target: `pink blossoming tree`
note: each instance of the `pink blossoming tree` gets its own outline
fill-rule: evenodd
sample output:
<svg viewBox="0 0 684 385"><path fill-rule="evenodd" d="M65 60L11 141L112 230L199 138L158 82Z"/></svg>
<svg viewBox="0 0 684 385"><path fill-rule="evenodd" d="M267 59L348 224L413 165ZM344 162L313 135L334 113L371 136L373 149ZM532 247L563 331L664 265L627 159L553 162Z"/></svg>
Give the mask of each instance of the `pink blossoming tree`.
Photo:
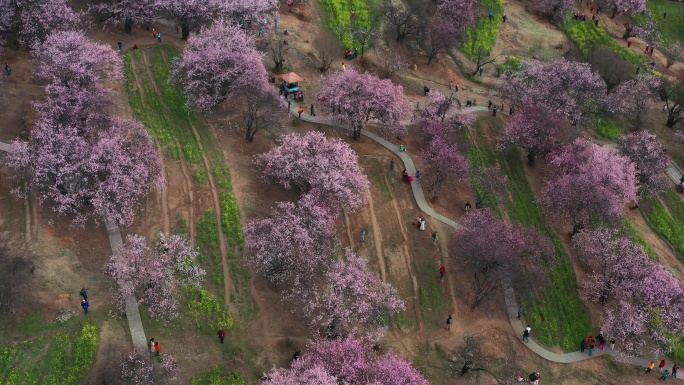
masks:
<svg viewBox="0 0 684 385"><path fill-rule="evenodd" d="M265 179L274 181L287 189L296 188L304 192L315 191L330 207L342 207L352 210L359 208L367 201L369 192L369 182L358 163L357 155L347 144L338 139L329 139L319 132L309 132L301 136L294 134L286 135L281 138L281 144L267 153L258 156L256 162L264 171Z"/></svg>
<svg viewBox="0 0 684 385"><path fill-rule="evenodd" d="M640 75L634 80L627 80L616 87L608 97L609 106L612 111L626 114L631 117L634 125L634 129L638 130L643 128L643 113L648 110L662 88L663 84L661 80L653 76L647 75Z"/></svg>
<svg viewBox="0 0 684 385"><path fill-rule="evenodd" d="M545 159L551 153L572 140L580 134L571 126L567 120L553 112L545 110L533 105L524 108L512 117L506 124L499 138L499 150L504 150L512 144L517 145L528 152L528 162L530 166L534 166L535 160L539 156Z"/></svg>
<svg viewBox="0 0 684 385"><path fill-rule="evenodd" d="M646 9L646 0L601 0L596 3L604 7L608 10L612 11L611 17L615 17L619 13L638 14Z"/></svg>
<svg viewBox="0 0 684 385"><path fill-rule="evenodd" d="M17 0L17 7L21 9L20 19L19 39L20 43L27 46L31 46L43 41L48 35L60 31L68 31L78 27L81 22L81 14L73 11L67 0Z"/></svg>
<svg viewBox="0 0 684 385"><path fill-rule="evenodd" d="M191 36L179 60L175 63L172 73L172 80L183 88L190 107L202 112L210 111L227 99L247 93L252 93L254 89L261 90L270 86L265 68L262 62L262 54L257 51L251 38L247 36L243 30L222 18L210 26L202 29L199 33Z"/></svg>
<svg viewBox="0 0 684 385"><path fill-rule="evenodd" d="M355 336L374 341L379 340L386 329L383 323L384 317L393 315L404 309L404 303L398 296L395 288L390 284L382 282L378 276L368 268L365 260L359 257L351 251L346 250L346 260L333 262L327 271L318 288L313 290L294 290L290 298L301 301L302 310L309 321L310 326L314 334L319 334L323 328L327 336Z"/></svg>
<svg viewBox="0 0 684 385"><path fill-rule="evenodd" d="M543 189L541 200L546 209L551 213L551 217L571 225L573 234L579 230L597 222L608 222L621 217L626 203L636 201L638 188L636 177L637 173L634 164L626 157L616 154L605 148L581 139L577 139L554 155L549 163L556 169L554 178L549 181Z"/></svg>
<svg viewBox="0 0 684 385"><path fill-rule="evenodd" d="M350 126L353 131L354 138L358 138L364 125L375 119L382 133L388 136L395 136L404 134L406 130L400 121L403 116L408 114L410 110L410 105L403 93L403 87L395 85L388 79L382 80L373 75L350 70L332 75L326 80L318 98L320 108L331 114L335 114L339 121Z"/></svg>
<svg viewBox="0 0 684 385"><path fill-rule="evenodd" d="M470 171L469 164L456 145L441 137L436 137L428 143L427 149L422 152L420 156L425 165L425 169L421 176L422 179L426 184L434 199L436 199L445 182L452 179L460 180L468 180L470 177Z"/></svg>
<svg viewBox="0 0 684 385"><path fill-rule="evenodd" d="M499 91L506 98L519 110L531 105L541 109L550 111L575 121L583 117L592 116L600 112L605 105L605 100L607 93L607 86L598 73L593 71L590 64L563 60L544 62L534 60L524 64L523 68L518 72L512 75L504 75Z"/></svg>
<svg viewBox="0 0 684 385"><path fill-rule="evenodd" d="M91 87L97 85L106 80L114 81L123 79L123 64L121 58L108 46L96 43L87 38L82 32L76 31L52 32L43 42L35 45L32 53L39 64L36 73L37 77L52 84L66 86L72 88L77 87Z"/></svg>
<svg viewBox="0 0 684 385"><path fill-rule="evenodd" d="M258 273L277 285L287 284L289 288L310 288L318 277L327 269L329 262L333 259L335 242L334 217L330 210L314 196L306 194L296 204L289 202L279 202L270 216L264 219L251 221L244 230L245 243L251 255L249 262Z"/></svg>
<svg viewBox="0 0 684 385"><path fill-rule="evenodd" d="M94 6L94 9L99 13L101 18L106 17L105 26L122 26L125 33L130 34L134 27L149 26L154 22L154 18L157 11L157 0L110 0Z"/></svg>
<svg viewBox="0 0 684 385"><path fill-rule="evenodd" d="M645 193L656 194L668 188L669 184L668 180L664 173L667 167L669 159L663 147L658 143L655 135L647 131L642 131L621 137L617 142L618 148L623 155L627 157L635 164L641 193Z"/></svg>
<svg viewBox="0 0 684 385"><path fill-rule="evenodd" d="M541 14L547 16L552 17L555 21L560 22L567 18L568 13L573 10L573 3L565 0L532 0Z"/></svg>
<svg viewBox="0 0 684 385"><path fill-rule="evenodd" d="M322 340L311 343L303 354L292 365L292 369L275 369L265 375L267 379L261 384L266 385L284 385L291 384L294 379L311 378L322 379L315 384L326 385L330 383L339 384L415 385L427 385L428 381L409 363L393 354L378 355L358 339L348 338L349 339ZM304 384L313 382L298 382Z"/></svg>
<svg viewBox="0 0 684 385"><path fill-rule="evenodd" d="M191 247L186 239L180 236L160 233L158 241L150 248L142 235L128 235L124 244L118 248L116 252L103 267L104 273L117 281L118 286L115 296L115 303L123 310L127 301L137 297L139 302L148 307L151 317L166 320L178 317L178 300L177 285L199 286L204 279L206 272L196 264L197 250Z"/></svg>
<svg viewBox="0 0 684 385"><path fill-rule="evenodd" d="M181 30L181 35L182 39L188 39L190 32L195 30L209 23L220 10L223 2L216 0L157 0L157 7L163 13L175 19Z"/></svg>
<svg viewBox="0 0 684 385"><path fill-rule="evenodd" d="M502 282L510 282L514 284L530 283L535 285L531 289L539 289L545 282L545 274L541 263L552 263L555 255L549 240L535 231L515 227L511 223L500 220L490 209L480 209L466 213L451 240L451 256L455 266L459 266L459 271L471 278L471 300L469 305L472 310L485 303L501 288ZM530 289L519 286L519 293L523 294Z"/></svg>

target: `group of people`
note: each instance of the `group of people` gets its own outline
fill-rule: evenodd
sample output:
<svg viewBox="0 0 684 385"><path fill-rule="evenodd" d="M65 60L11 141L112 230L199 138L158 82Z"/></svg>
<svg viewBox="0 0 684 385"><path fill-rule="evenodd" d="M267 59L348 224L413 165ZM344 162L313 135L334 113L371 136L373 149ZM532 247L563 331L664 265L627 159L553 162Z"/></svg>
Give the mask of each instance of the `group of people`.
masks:
<svg viewBox="0 0 684 385"><path fill-rule="evenodd" d="M585 350L589 350L588 351L589 356L592 356L597 343L600 349L603 350L605 349L606 339L599 330L599 334L595 337L591 336L586 337L581 343L580 351L582 354ZM610 339L611 349L614 349L615 340Z"/></svg>
<svg viewBox="0 0 684 385"><path fill-rule="evenodd" d="M354 50L345 50L344 53L344 58L348 60L354 59L357 58L358 54L358 50L356 49L352 49Z"/></svg>
<svg viewBox="0 0 684 385"><path fill-rule="evenodd" d="M659 370L661 374L660 380L664 381L670 376L677 378L677 375L679 367L677 364L674 364L671 372L665 368L666 364L666 360L661 360L658 366ZM646 368L646 373L650 373L654 369L655 365L652 360Z"/></svg>
<svg viewBox="0 0 684 385"><path fill-rule="evenodd" d="M160 342L155 342L154 338L151 338L148 342L148 348L151 354L156 354L156 356L159 356L161 347L159 343Z"/></svg>

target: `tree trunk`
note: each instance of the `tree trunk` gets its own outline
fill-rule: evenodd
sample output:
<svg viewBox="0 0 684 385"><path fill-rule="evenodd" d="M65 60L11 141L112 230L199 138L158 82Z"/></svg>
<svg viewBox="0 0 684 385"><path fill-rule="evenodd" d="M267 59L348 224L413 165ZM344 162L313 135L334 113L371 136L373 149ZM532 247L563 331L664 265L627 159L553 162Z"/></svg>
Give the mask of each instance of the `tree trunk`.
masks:
<svg viewBox="0 0 684 385"><path fill-rule="evenodd" d="M256 132L256 130L253 131L252 129L248 128L246 131L246 135L245 139L249 142L252 143Z"/></svg>
<svg viewBox="0 0 684 385"><path fill-rule="evenodd" d="M132 22L130 19L126 19L124 23L124 30L126 34L131 34L132 28Z"/></svg>
<svg viewBox="0 0 684 385"><path fill-rule="evenodd" d="M670 128L671 128L677 123L676 118L677 118L674 114L670 113L668 115L668 119L666 123L666 126Z"/></svg>
<svg viewBox="0 0 684 385"><path fill-rule="evenodd" d="M280 71L283 67L283 63L284 64L282 60L281 61L277 60L274 59L275 66L275 70L276 72Z"/></svg>
<svg viewBox="0 0 684 385"><path fill-rule="evenodd" d="M189 36L190 30L188 26L187 25L183 25L181 29L182 33L182 36L181 36L183 40L187 40Z"/></svg>
<svg viewBox="0 0 684 385"><path fill-rule="evenodd" d="M528 165L532 168L536 167L535 166L535 161L536 155L534 151L529 151L527 157L528 161Z"/></svg>
<svg viewBox="0 0 684 385"><path fill-rule="evenodd" d="M436 55L430 54L429 53L428 58L427 64L429 65L431 63L432 59L436 57Z"/></svg>

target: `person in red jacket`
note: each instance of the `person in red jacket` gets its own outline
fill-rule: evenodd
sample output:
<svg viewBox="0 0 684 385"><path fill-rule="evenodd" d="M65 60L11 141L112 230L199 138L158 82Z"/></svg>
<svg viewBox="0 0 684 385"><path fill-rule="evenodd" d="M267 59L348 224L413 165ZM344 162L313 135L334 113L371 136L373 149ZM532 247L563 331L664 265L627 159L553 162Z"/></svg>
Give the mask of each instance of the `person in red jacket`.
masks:
<svg viewBox="0 0 684 385"><path fill-rule="evenodd" d="M659 365L659 371L662 373L666 365L666 361L665 360L661 360L660 364Z"/></svg>
<svg viewBox="0 0 684 385"><path fill-rule="evenodd" d="M217 333L218 337L220 340L221 344L225 343L224 342L225 336L226 334L224 330L223 329L219 329Z"/></svg>
<svg viewBox="0 0 684 385"><path fill-rule="evenodd" d="M439 269L440 278L443 279L446 271L446 269L444 265L441 265L441 267Z"/></svg>

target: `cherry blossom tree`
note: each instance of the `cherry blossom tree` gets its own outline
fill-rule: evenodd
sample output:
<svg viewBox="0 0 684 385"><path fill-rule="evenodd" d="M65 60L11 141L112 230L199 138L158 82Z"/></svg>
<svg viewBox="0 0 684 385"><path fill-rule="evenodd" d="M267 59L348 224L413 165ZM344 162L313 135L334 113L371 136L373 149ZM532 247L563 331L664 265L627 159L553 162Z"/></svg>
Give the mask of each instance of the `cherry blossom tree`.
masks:
<svg viewBox="0 0 684 385"><path fill-rule="evenodd" d="M11 30L13 26L16 21L15 17L17 13L17 9L15 6L15 0L0 0L0 32L5 32Z"/></svg>
<svg viewBox="0 0 684 385"><path fill-rule="evenodd" d="M661 80L653 76L647 75L640 75L634 80L629 80L624 82L614 89L608 98L609 106L612 111L631 115L636 130L641 129L643 124L643 114L650 106L658 95L659 91L662 90L663 84Z"/></svg>
<svg viewBox="0 0 684 385"><path fill-rule="evenodd" d="M608 222L621 217L625 204L636 201L638 188L636 177L637 173L634 164L626 157L613 153L608 149L581 139L576 140L556 153L549 162L555 169L555 177L549 181L543 189L541 200L551 217L561 222L572 225L572 234L595 223Z"/></svg>
<svg viewBox="0 0 684 385"><path fill-rule="evenodd" d="M28 173L30 190L36 194L40 203L49 203L59 215L72 215L74 224L82 226L91 218L104 217L123 227L130 225L142 198L153 188L161 188L164 183L161 167L161 159L154 149L151 138L141 123L114 118L104 127L99 126L61 125L48 119L40 119L33 129L28 142L14 141L7 162L19 175Z"/></svg>
<svg viewBox="0 0 684 385"><path fill-rule="evenodd" d="M579 133L565 119L553 112L544 110L531 104L517 113L507 122L499 138L499 149L504 150L512 144L517 145L528 152L528 164L534 167L535 159L539 156L546 159L549 154L577 137Z"/></svg>
<svg viewBox="0 0 684 385"><path fill-rule="evenodd" d="M475 23L476 13L478 9L479 3L473 0L440 0L438 6L439 12L442 14L462 31L471 26Z"/></svg>
<svg viewBox="0 0 684 385"><path fill-rule="evenodd" d="M475 121L474 115L470 113L458 113L453 111L455 106L459 111L461 108L461 103L456 94L452 93L448 95L445 95L436 90L431 90L428 95L429 101L423 110L422 115L422 119L427 120L441 121L444 122L446 120L453 123L459 128L468 127Z"/></svg>
<svg viewBox="0 0 684 385"><path fill-rule="evenodd" d="M262 55L256 49L252 40L238 27L223 19L203 29L189 39L185 49L180 58L175 64L171 76L173 81L182 87L187 98L189 107L202 112L209 112L224 101L232 97L249 93L254 89L262 90L269 86L267 74L262 61Z"/></svg>
<svg viewBox="0 0 684 385"><path fill-rule="evenodd" d="M181 29L181 35L182 39L188 39L190 32L195 30L207 24L212 20L216 13L220 11L222 6L222 1L216 0L157 0L157 7L163 13L175 19L178 25Z"/></svg>
<svg viewBox="0 0 684 385"><path fill-rule="evenodd" d="M573 10L573 3L565 0L532 0L541 14L547 16L552 17L555 21L560 22L566 19L569 12Z"/></svg>
<svg viewBox="0 0 684 385"><path fill-rule="evenodd" d="M543 110L551 111L575 121L582 117L587 117L597 114L604 108L607 91L606 85L600 75L592 70L590 64L563 60L544 62L534 60L524 64L520 71L511 75L504 75L499 92L520 110L524 106L534 105Z"/></svg>
<svg viewBox="0 0 684 385"><path fill-rule="evenodd" d="M60 31L64 31L71 30L78 27L81 22L81 14L75 12L69 5L68 0L14 0L14 7L19 10L18 14L19 18L18 22L19 26L19 41L22 45L31 46L44 40L48 34Z"/></svg>
<svg viewBox="0 0 684 385"><path fill-rule="evenodd" d="M676 79L672 81L664 81L663 91L661 96L664 97L666 103L668 116L665 125L670 128L674 127L677 124L684 120L684 75L678 74Z"/></svg>
<svg viewBox="0 0 684 385"><path fill-rule="evenodd" d="M49 35L44 42L36 44L32 52L39 65L36 71L36 76L44 81L69 87L92 87L105 80L114 81L123 79L123 64L121 59L114 50L105 45L96 43L87 38L82 31L57 31Z"/></svg>
<svg viewBox="0 0 684 385"><path fill-rule="evenodd" d="M514 284L524 281L534 284L536 289L544 285L545 277L541 264L553 262L554 252L549 240L533 230L525 230L514 227L511 223L500 220L489 208L471 211L464 216L459 227L454 234L451 241L451 256L455 266L459 266L459 272L470 278L472 297L469 305L472 310L487 302L497 290L501 288L502 282L510 282Z"/></svg>
<svg viewBox="0 0 684 385"><path fill-rule="evenodd" d="M624 38L631 36L637 37L643 40L648 44L652 46L660 45L663 41L662 36L660 32L660 28L655 21L655 17L647 10L641 13L643 21L631 27L627 27Z"/></svg>
<svg viewBox="0 0 684 385"><path fill-rule="evenodd" d="M233 21L241 26L245 30L255 25L263 25L267 23L268 17L275 13L279 6L279 0L231 0L221 2L220 12Z"/></svg>
<svg viewBox="0 0 684 385"><path fill-rule="evenodd" d="M635 14L644 11L646 8L646 0L599 0L596 4L603 6L608 10L612 11L611 17L615 17L619 13Z"/></svg>
<svg viewBox="0 0 684 385"><path fill-rule="evenodd" d="M119 308L124 309L126 301L135 298L148 308L151 317L166 320L178 317L178 295L176 285L200 286L206 272L195 263L199 252L190 246L188 240L181 236L160 233L159 238L152 247L148 246L146 239L140 235L130 235L126 237L126 242L118 248L103 268L105 274L115 279L118 285L115 296L115 302Z"/></svg>
<svg viewBox="0 0 684 385"><path fill-rule="evenodd" d="M401 125L400 118L410 112L410 103L403 94L403 88L399 85L395 85L389 80L382 80L373 75L350 70L331 75L326 81L318 96L320 108L328 113L335 114L340 121L351 126L355 138L359 138L362 127L373 119L382 133L388 136L395 136L405 134L406 128Z"/></svg>
<svg viewBox="0 0 684 385"><path fill-rule="evenodd" d="M255 271L277 285L286 284L291 287L307 289L311 287L315 279L323 273L333 257L335 243L334 214L312 194L306 194L296 204L289 202L279 202L269 217L259 220L251 221L244 230L245 243L251 255L249 260Z"/></svg>
<svg viewBox="0 0 684 385"><path fill-rule="evenodd" d="M270 151L257 157L256 163L262 168L266 179L274 181L287 189L296 188L304 192L314 191L331 207L342 207L351 210L359 208L367 201L369 192L369 182L358 163L357 155L347 144L340 140L326 138L321 132L307 132L302 136L295 134L286 135L281 138L281 144Z"/></svg>
<svg viewBox="0 0 684 385"><path fill-rule="evenodd" d="M336 261L331 264L318 288L313 290L302 290L294 289L290 297L301 302L301 308L314 334L319 334L323 327L328 337L337 336L347 337L352 336L360 337L372 341L379 341L386 328L383 321L385 317L394 315L404 309L404 303L398 296L396 289L390 284L382 282L378 276L367 267L366 261L347 249L345 261Z"/></svg>
<svg viewBox="0 0 684 385"><path fill-rule="evenodd" d="M470 173L469 164L456 145L443 138L438 137L431 140L428 144L427 149L422 152L420 156L425 165L425 169L420 178L426 183L428 190L432 193L433 199L436 199L444 183L451 179L466 180L470 179Z"/></svg>
<svg viewBox="0 0 684 385"><path fill-rule="evenodd" d="M136 385L148 385L156 383L166 383L176 381L180 373L176 360L172 355L165 353L161 358L160 370L155 371L153 363L149 357L144 357L134 350L122 358L121 363L121 380L127 384ZM106 380L111 380L111 377Z"/></svg>
<svg viewBox="0 0 684 385"><path fill-rule="evenodd" d="M642 131L624 136L619 139L617 143L621 153L632 161L636 167L637 177L640 184L640 191L643 193L655 194L664 190L669 187L669 183L665 173L669 159L663 147L658 143L655 135L647 131Z"/></svg>
<svg viewBox="0 0 684 385"><path fill-rule="evenodd" d="M105 26L122 26L125 33L130 34L134 27L145 26L150 26L154 21L155 15L158 9L158 4L157 0L111 0L95 5L94 9L99 13L101 18L106 17Z"/></svg>
<svg viewBox="0 0 684 385"><path fill-rule="evenodd" d="M242 93L237 100L242 105L240 112L245 124L245 137L248 142L252 142L257 132L264 130L274 132L278 132L282 131L284 118L288 115L283 109L280 103L276 89L266 82L260 91L254 88L249 92Z"/></svg>
<svg viewBox="0 0 684 385"><path fill-rule="evenodd" d="M346 339L322 340L311 343L306 350L292 365L292 369L275 369L265 375L266 379L261 385L284 385L294 383L289 381L309 378L322 379L322 382L314 383L324 385L331 383L340 384L414 385L427 385L428 381L414 368L407 362L399 358L392 352L380 356L359 340L351 338ZM296 382L304 384L311 384L315 382Z"/></svg>

